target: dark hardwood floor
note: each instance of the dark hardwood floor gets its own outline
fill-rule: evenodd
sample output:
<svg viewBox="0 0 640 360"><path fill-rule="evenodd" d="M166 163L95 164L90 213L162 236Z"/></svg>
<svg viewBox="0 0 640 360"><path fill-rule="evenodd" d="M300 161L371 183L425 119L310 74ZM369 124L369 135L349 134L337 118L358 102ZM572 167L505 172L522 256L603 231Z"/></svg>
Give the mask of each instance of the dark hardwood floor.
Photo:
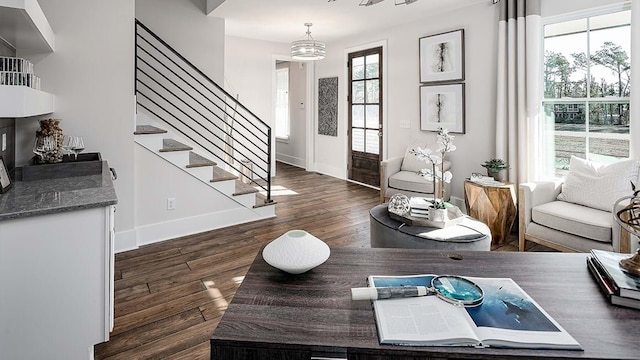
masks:
<svg viewBox="0 0 640 360"><path fill-rule="evenodd" d="M378 204L379 195L377 190L278 163L273 189L277 217L257 222L225 228L150 245L116 255L115 308L115 327L109 342L100 344L95 349L95 359L209 359L209 339L260 247L291 229L303 229L326 242L331 247L369 247L369 209ZM492 250L518 251L513 235L508 244Z"/></svg>

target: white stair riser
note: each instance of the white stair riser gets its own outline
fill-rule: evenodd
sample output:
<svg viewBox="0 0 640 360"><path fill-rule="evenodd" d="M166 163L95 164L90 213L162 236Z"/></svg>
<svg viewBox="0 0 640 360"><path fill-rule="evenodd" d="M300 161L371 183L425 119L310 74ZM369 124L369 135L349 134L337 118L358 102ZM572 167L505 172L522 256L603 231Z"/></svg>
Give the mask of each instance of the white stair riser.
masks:
<svg viewBox="0 0 640 360"><path fill-rule="evenodd" d="M160 156L175 165L181 168L185 168L189 163L189 151L170 151L166 152L158 152Z"/></svg>
<svg viewBox="0 0 640 360"><path fill-rule="evenodd" d="M252 208L255 204L256 202L255 193L249 193L251 194L234 195L233 198L236 201L240 203L246 207Z"/></svg>
<svg viewBox="0 0 640 360"><path fill-rule="evenodd" d="M166 134L146 134L142 135L135 135L135 141L146 148L154 152L159 150L163 145L163 140Z"/></svg>
<svg viewBox="0 0 640 360"><path fill-rule="evenodd" d="M213 173L213 167L211 166L207 166L203 167L187 168L186 170L193 176L204 182L208 182L212 179Z"/></svg>
<svg viewBox="0 0 640 360"><path fill-rule="evenodd" d="M262 217L266 218L271 217L275 217L275 205L272 205L268 206L264 206L252 209Z"/></svg>
<svg viewBox="0 0 640 360"><path fill-rule="evenodd" d="M223 193L230 196L235 192L235 180L227 180L223 181L209 182L209 185L214 188Z"/></svg>

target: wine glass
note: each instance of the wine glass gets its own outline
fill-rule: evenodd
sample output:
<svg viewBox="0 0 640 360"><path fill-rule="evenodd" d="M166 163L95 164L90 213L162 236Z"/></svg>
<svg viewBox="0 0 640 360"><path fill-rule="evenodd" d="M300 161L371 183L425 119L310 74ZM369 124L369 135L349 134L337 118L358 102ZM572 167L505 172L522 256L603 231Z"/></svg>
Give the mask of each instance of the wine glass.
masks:
<svg viewBox="0 0 640 360"><path fill-rule="evenodd" d="M75 137L75 138L73 146L71 149L74 153L75 157L76 162L77 161L77 157L79 153L83 151L85 148L83 137L79 136Z"/></svg>
<svg viewBox="0 0 640 360"><path fill-rule="evenodd" d="M36 137L33 149L33 153L36 154L40 162L44 161L44 157L51 151L55 150L56 146L56 141L53 136L46 136L44 137Z"/></svg>

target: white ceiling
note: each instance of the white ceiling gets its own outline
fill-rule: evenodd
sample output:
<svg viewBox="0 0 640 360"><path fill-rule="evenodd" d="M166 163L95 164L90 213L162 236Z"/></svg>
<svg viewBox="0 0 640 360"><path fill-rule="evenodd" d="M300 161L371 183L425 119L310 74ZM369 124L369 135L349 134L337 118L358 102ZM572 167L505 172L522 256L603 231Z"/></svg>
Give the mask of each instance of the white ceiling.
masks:
<svg viewBox="0 0 640 360"><path fill-rule="evenodd" d="M377 31L426 18L445 12L483 2L490 3L492 0L419 0L413 4L395 6L395 0L387 0L372 6L359 6L360 0L337 0L330 2L326 0L226 0L208 16L226 18L226 35L279 42L289 42L305 38L306 28L303 23L312 22L311 33L316 40L330 42L371 31Z"/></svg>

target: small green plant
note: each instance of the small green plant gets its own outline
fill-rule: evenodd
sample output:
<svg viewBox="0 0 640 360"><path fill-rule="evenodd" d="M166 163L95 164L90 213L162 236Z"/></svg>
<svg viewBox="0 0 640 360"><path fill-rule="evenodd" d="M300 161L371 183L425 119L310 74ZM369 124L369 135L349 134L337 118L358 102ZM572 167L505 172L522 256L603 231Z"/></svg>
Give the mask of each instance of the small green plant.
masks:
<svg viewBox="0 0 640 360"><path fill-rule="evenodd" d="M485 163L481 165L487 169L489 173L497 173L502 170L506 170L510 169L510 167L504 160L500 159L491 159L486 161L485 162Z"/></svg>

